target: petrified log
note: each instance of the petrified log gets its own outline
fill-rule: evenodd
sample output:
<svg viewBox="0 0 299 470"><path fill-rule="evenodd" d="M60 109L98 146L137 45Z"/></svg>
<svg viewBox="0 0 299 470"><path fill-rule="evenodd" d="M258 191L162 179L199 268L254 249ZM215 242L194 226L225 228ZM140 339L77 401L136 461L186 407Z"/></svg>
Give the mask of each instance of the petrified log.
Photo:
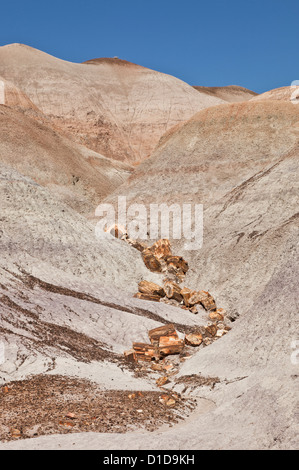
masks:
<svg viewBox="0 0 299 470"><path fill-rule="evenodd" d="M183 350L185 345L185 341L180 339L175 342L169 342L168 346L167 344L166 344L159 346L159 351L160 355L164 356L174 354L178 354Z"/></svg>
<svg viewBox="0 0 299 470"><path fill-rule="evenodd" d="M166 256L165 260L167 264L168 271L176 273L180 273L184 274L188 271L189 267L188 264L182 257L178 256Z"/></svg>
<svg viewBox="0 0 299 470"><path fill-rule="evenodd" d="M137 357L135 352L134 349L132 349L125 351L124 354L126 360L130 362L135 362L137 361Z"/></svg>
<svg viewBox="0 0 299 470"><path fill-rule="evenodd" d="M218 321L223 321L224 319L224 314L225 310L223 309L218 309L210 312L209 317L211 320Z"/></svg>
<svg viewBox="0 0 299 470"><path fill-rule="evenodd" d="M217 331L217 326L214 324L210 325L209 325L205 327L206 335L209 337L214 337L216 335Z"/></svg>
<svg viewBox="0 0 299 470"><path fill-rule="evenodd" d="M183 299L181 292L181 289L179 285L172 281L166 281L164 284L164 291L168 299L175 299L176 301L181 302Z"/></svg>
<svg viewBox="0 0 299 470"><path fill-rule="evenodd" d="M133 343L133 348L137 358L137 360L146 361L150 361L154 358L159 358L159 353L155 347L153 345L144 343Z"/></svg>
<svg viewBox="0 0 299 470"><path fill-rule="evenodd" d="M142 254L143 260L146 266L150 271L155 272L160 272L162 271L162 267L161 264L157 258L151 251L149 248L147 248L143 250Z"/></svg>
<svg viewBox="0 0 299 470"><path fill-rule="evenodd" d="M202 343L203 339L202 335L199 333L192 333L185 336L185 341L187 345L194 346L198 346Z"/></svg>
<svg viewBox="0 0 299 470"><path fill-rule="evenodd" d="M145 280L139 282L138 287L139 292L141 293L153 295L157 295L161 297L165 295L164 290L163 288L156 284Z"/></svg>
<svg viewBox="0 0 299 470"><path fill-rule="evenodd" d="M186 287L185 286L182 290L181 288L181 294L183 298L184 303L187 307L191 307L195 305L196 303L200 303L200 298L197 292L190 289Z"/></svg>
<svg viewBox="0 0 299 470"><path fill-rule="evenodd" d="M159 342L160 337L172 337L176 339L180 339L179 338L173 324L167 324L160 327L155 328L151 330L148 332L151 343L154 343Z"/></svg>
<svg viewBox="0 0 299 470"><path fill-rule="evenodd" d="M175 329L173 324L167 324L149 331L149 337L152 344L158 347L159 355L164 356L172 354L176 354L180 353L183 349L185 344L184 340L179 339L179 337Z"/></svg>
<svg viewBox="0 0 299 470"><path fill-rule="evenodd" d="M168 256L172 256L170 241L167 239L160 239L151 246L150 249L155 256L158 260L163 259L164 259Z"/></svg>
<svg viewBox="0 0 299 470"><path fill-rule="evenodd" d="M142 300L145 300L159 302L161 298L161 295L149 294L138 292L132 297L137 298L138 298Z"/></svg>
<svg viewBox="0 0 299 470"><path fill-rule="evenodd" d="M207 292L205 291L199 291L198 293L200 300L200 302L207 311L209 311L216 310L217 308L214 298Z"/></svg>

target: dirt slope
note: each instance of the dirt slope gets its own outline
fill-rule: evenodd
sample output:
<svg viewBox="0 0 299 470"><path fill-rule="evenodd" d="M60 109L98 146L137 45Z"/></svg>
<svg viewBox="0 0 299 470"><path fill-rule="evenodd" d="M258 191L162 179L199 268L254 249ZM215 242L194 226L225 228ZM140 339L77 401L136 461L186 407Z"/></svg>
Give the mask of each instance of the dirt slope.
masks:
<svg viewBox="0 0 299 470"><path fill-rule="evenodd" d="M182 194L191 200L204 202L209 195L205 211L205 235L202 249L189 255L191 270L186 279L186 284L209 290L235 319L232 331L219 341L201 350L185 363L169 387L188 396L204 398L214 406L201 407L184 422L170 429L165 427L157 433L133 433L118 435L81 433L77 435L42 437L18 444L18 448L49 449L57 447L83 449L224 449L298 449L296 425L298 366L292 359L298 328L298 193L298 130L296 130L297 108L290 103L267 102L230 105L200 113L170 137L151 159L140 166L139 178L143 177L142 165L154 172L155 167L158 182L171 160L164 162L168 153L174 159L173 166L182 162L180 179L175 181L177 193L172 192L173 201L183 201ZM212 388L196 385L195 377L219 377L218 383ZM142 197L148 202L151 193L143 180L143 193L134 194L131 185L128 195L135 201ZM170 202L170 186L160 185L160 200ZM192 163L204 168L199 177L192 167ZM166 173L165 181L169 184L171 175L176 178L176 172ZM211 154L209 145L216 145L215 154ZM16 444L8 444L2 448L16 448ZM223 138L216 148L220 131ZM215 155L219 155L221 147L221 160L217 161ZM200 197L192 188L200 188ZM210 176L213 169L214 180ZM134 184L139 187L137 178Z"/></svg>
<svg viewBox="0 0 299 470"><path fill-rule="evenodd" d="M204 204L205 208L260 171L272 165L293 148L299 138L299 109L291 103L272 101L249 101L241 103L226 104L204 110L196 114L186 123L173 128L160 140L160 144L150 158L139 166L126 184L116 192L127 196L128 202L157 203L179 203L193 201Z"/></svg>
<svg viewBox="0 0 299 470"><path fill-rule="evenodd" d="M127 196L127 204L138 202L148 206L152 203L182 204L186 203L203 204L204 214L204 238L202 250L194 251L184 251L185 240L174 240L175 248L190 262L189 282L194 284L194 288L202 288L216 293L222 304L238 314L245 313L255 300L258 292L262 292L274 271L285 248L292 226L297 223L298 186L296 171L298 162L299 122L298 108L290 103L269 101L222 105L200 112L165 140L152 156L137 169L127 185L120 188L119 193ZM109 201L114 201L116 197L108 196ZM276 230L281 231L278 241Z"/></svg>
<svg viewBox="0 0 299 470"><path fill-rule="evenodd" d="M114 189L121 185L130 174L132 170L129 165L119 162L114 162L93 151L73 142L59 134L39 120L24 114L21 110L13 109L7 106L0 105L0 162L8 164L23 174L30 177L40 184L47 187L64 201L80 213L92 214L102 199Z"/></svg>
<svg viewBox="0 0 299 470"><path fill-rule="evenodd" d="M0 75L11 81L22 90L43 113L50 118L54 126L75 138L78 142L108 157L129 162L137 162L147 157L151 152L164 132L172 126L189 118L199 110L222 102L222 100L197 91L177 78L117 59L98 59L79 64L64 61L24 45L13 44L0 48Z"/></svg>
<svg viewBox="0 0 299 470"><path fill-rule="evenodd" d="M11 82L8 81L1 77L0 78L0 104L3 105L19 108L23 110L27 110L38 111L38 109L28 97L27 95L18 88Z"/></svg>

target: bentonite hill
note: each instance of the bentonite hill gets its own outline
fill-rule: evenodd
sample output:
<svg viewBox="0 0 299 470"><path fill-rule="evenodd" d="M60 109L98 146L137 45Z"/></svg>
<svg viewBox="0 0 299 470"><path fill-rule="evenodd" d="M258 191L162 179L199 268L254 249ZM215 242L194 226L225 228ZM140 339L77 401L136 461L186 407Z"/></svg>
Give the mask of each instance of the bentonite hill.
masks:
<svg viewBox="0 0 299 470"><path fill-rule="evenodd" d="M80 64L67 62L20 43L0 47L0 422L0 449L275 449L297 449L298 413L298 198L299 122L298 87L285 87L259 95L241 86L219 87L192 86L174 77L116 58L92 59ZM96 236L97 206L102 203L116 206L119 196L126 197L127 205L142 204L149 214L151 204L203 204L203 243L195 252L187 249L183 239L132 239L126 235L126 227L112 227L110 237L101 240Z"/></svg>

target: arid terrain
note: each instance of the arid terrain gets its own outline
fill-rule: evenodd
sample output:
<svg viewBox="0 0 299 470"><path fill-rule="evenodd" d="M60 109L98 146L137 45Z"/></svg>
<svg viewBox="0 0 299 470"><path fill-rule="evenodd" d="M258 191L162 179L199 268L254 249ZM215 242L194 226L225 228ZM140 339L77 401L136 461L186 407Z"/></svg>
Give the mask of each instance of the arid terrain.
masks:
<svg viewBox="0 0 299 470"><path fill-rule="evenodd" d="M91 59L80 64L67 62L22 44L11 44L0 48L0 449L298 449L298 235L299 87L286 87L258 94L241 86L215 87L192 86L171 76L116 58ZM97 205L118 203L118 196L126 197L127 205L140 204L150 213L150 204L203 204L203 243L197 250L188 250L183 238L138 240L128 238L124 227L112 228L123 232L122 239L113 236L103 239L96 238Z"/></svg>

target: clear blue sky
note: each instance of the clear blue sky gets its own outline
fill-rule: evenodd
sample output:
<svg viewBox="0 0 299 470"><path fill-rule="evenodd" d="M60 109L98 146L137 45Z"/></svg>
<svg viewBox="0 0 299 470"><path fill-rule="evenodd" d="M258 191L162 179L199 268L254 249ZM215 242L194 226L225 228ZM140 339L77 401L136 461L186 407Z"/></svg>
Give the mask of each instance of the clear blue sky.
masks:
<svg viewBox="0 0 299 470"><path fill-rule="evenodd" d="M16 0L1 2L0 44L23 43L42 50L62 59L78 62L98 57L119 57L175 76L193 85L218 86L238 84L259 92L286 85L299 78L299 0L206 0L146 0L49 0Z"/></svg>

